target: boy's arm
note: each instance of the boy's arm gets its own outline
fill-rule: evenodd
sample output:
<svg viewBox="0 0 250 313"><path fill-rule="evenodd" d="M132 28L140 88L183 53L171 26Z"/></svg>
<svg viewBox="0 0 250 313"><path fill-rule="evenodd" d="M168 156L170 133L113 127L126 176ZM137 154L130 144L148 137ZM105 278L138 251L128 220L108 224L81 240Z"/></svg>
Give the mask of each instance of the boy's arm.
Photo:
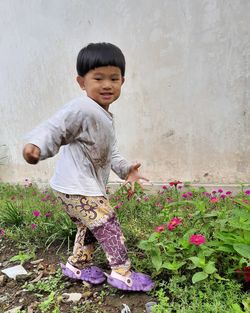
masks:
<svg viewBox="0 0 250 313"><path fill-rule="evenodd" d="M74 140L79 131L81 124L82 118L82 114L78 112L72 112L66 107L59 111L53 116L48 120L37 127L27 135L25 139L27 144L24 147L23 151L23 155L25 159L28 163L35 164L39 161L53 156L58 153L61 146L69 143Z"/></svg>
<svg viewBox="0 0 250 313"><path fill-rule="evenodd" d="M140 163L132 164L130 163L120 155L117 145L116 141L113 148L111 166L111 168L120 178L125 180L125 184L129 183L130 184L131 184L132 191L134 191L134 186L136 181L138 183L142 186L140 182L141 179L147 181L149 180L140 174L138 169L141 165Z"/></svg>
<svg viewBox="0 0 250 313"><path fill-rule="evenodd" d="M124 158L122 157L118 149L117 143L115 139L115 142L113 146L111 164L111 168L120 178L124 180L127 177L130 170L130 167L133 165Z"/></svg>

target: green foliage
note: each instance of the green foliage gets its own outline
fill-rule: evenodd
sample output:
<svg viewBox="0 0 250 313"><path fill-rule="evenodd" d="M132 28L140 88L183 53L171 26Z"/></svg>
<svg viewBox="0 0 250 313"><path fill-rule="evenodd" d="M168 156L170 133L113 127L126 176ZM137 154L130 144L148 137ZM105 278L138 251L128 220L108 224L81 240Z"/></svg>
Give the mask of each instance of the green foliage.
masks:
<svg viewBox="0 0 250 313"><path fill-rule="evenodd" d="M64 288L64 284L63 284L61 279L62 277L61 271L59 270L58 270L55 276L50 276L45 279L42 279L35 283L28 283L26 282L23 287L29 291L34 292L42 292L51 293L56 290L59 291L63 289Z"/></svg>
<svg viewBox="0 0 250 313"><path fill-rule="evenodd" d="M185 277L181 276L182 277L175 276L168 283L164 282L159 284L159 289L156 293L157 301L157 305L153 307L152 313L176 313L174 312L183 313L212 313L216 312L219 313L223 312L232 313L245 313L249 312L250 296L242 294L240 284L232 281L221 282L210 279L209 283L201 282L195 285L189 285L187 282Z"/></svg>
<svg viewBox="0 0 250 313"><path fill-rule="evenodd" d="M18 255L13 256L9 261L11 262L15 262L17 261L21 263L19 264L24 264L25 262L34 258L35 257L35 253L34 252L30 253L26 253L26 252L19 251Z"/></svg>
<svg viewBox="0 0 250 313"><path fill-rule="evenodd" d="M1 225L6 226L12 226L21 227L24 222L24 217L22 211L22 209L16 205L8 201L3 202L0 203L1 204L0 209L0 215Z"/></svg>

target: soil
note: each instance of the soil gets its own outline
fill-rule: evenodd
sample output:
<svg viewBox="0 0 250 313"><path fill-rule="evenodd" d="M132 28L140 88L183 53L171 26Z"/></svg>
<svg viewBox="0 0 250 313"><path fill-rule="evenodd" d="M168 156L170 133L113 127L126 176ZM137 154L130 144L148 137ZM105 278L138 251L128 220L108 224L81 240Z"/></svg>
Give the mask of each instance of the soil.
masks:
<svg viewBox="0 0 250 313"><path fill-rule="evenodd" d="M57 247L52 247L48 250L37 250L35 259L25 262L23 266L29 274L22 276L18 276L16 280L9 278L1 272L2 270L21 263L19 262L10 262L11 257L17 255L19 251L12 242L5 239L0 239L0 309L0 313L6 312L14 308L19 307L29 313L40 313L39 304L47 298L49 293L43 292L39 292L40 296L36 292L27 291L23 286L25 282L31 283L34 280L46 280L47 277L55 275L61 261L67 259L67 248L61 248L57 254ZM60 292L59 296L65 293L82 293L82 298L76 303L68 302L60 297L59 303L60 313L84 312L91 313L112 313L129 312L124 309L124 303L130 308L131 313L146 313L145 305L147 302L154 301L149 294L136 292L125 292L117 290L105 284L96 286L92 286L77 280L72 280L66 277L62 277L62 283L65 287ZM53 313L53 307L46 312ZM72 308L77 306L78 310Z"/></svg>

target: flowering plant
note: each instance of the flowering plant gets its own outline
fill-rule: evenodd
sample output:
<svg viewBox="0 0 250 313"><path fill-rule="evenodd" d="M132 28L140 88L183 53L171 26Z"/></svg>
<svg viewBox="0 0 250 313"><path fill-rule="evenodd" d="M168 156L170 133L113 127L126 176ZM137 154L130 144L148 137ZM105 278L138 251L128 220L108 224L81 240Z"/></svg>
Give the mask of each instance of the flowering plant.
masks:
<svg viewBox="0 0 250 313"><path fill-rule="evenodd" d="M149 257L155 270L155 275L174 274L180 274L191 278L193 283L203 280L211 276L218 279L224 279L220 276L226 276L232 274L239 264L242 268L250 259L250 205L237 198L232 198L231 192L223 193L223 189L210 193L205 192L203 190L181 193L174 188L174 201L169 201L171 194L171 188L167 188L163 190L167 195L168 202L165 205L160 215L161 221L160 225L155 227L147 239L140 241L139 246ZM221 261L221 257L225 259L226 268L222 268ZM176 199L176 192L180 193Z"/></svg>

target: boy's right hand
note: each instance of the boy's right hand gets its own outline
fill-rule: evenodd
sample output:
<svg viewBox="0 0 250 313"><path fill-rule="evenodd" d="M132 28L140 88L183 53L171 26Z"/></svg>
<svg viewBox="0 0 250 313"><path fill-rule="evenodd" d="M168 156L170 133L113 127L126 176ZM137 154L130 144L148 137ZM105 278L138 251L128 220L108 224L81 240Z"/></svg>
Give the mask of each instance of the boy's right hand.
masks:
<svg viewBox="0 0 250 313"><path fill-rule="evenodd" d="M37 164L39 162L40 156L40 152L41 154L40 148L32 144L29 143L25 145L23 149L23 156L26 161L31 164Z"/></svg>

